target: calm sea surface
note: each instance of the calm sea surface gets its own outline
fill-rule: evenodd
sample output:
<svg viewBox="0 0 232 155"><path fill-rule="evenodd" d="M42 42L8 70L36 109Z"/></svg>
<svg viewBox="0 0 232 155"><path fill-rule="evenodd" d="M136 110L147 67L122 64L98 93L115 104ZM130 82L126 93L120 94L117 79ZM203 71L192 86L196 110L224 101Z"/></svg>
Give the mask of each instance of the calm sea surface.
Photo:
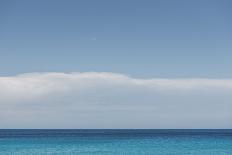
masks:
<svg viewBox="0 0 232 155"><path fill-rule="evenodd" d="M92 130L17 130L19 129L11 130L4 130L0 130L0 155L232 155L232 130L141 130Z"/></svg>

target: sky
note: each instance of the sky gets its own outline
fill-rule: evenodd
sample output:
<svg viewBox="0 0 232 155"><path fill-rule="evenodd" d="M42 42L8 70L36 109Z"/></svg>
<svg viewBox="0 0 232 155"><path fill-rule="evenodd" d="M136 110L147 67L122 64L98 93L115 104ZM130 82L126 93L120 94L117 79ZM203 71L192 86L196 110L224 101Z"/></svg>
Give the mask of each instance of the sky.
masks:
<svg viewBox="0 0 232 155"><path fill-rule="evenodd" d="M232 1L226 0L93 0L0 0L0 128L232 128L232 115L229 111L232 107L232 60Z"/></svg>

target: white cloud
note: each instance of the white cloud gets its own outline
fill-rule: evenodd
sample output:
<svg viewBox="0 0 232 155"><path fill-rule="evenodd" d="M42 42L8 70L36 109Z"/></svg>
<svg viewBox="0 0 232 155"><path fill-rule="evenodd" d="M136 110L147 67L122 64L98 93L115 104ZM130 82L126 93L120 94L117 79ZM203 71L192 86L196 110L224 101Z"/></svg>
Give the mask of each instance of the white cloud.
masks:
<svg viewBox="0 0 232 155"><path fill-rule="evenodd" d="M154 78L150 79L137 79L122 74L108 73L88 72L84 73L31 73L8 77L0 77L0 128L232 128L232 115L230 111L232 108L232 79L158 79Z"/></svg>

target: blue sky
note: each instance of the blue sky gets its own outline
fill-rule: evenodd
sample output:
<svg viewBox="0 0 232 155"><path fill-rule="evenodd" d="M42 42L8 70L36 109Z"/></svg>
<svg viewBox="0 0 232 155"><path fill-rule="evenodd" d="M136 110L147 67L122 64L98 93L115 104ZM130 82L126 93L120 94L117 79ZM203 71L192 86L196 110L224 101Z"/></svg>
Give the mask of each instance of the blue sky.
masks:
<svg viewBox="0 0 232 155"><path fill-rule="evenodd" d="M226 0L94 0L0 0L0 7L0 128L232 128L232 97L232 60L232 1Z"/></svg>
<svg viewBox="0 0 232 155"><path fill-rule="evenodd" d="M59 72L82 71L99 71L114 72L126 74L136 77L157 77L184 78L182 77L228 78L232 77L231 67L232 65L231 57L232 45L232 2L228 0L177 0L173 1L163 0L132 1L128 0L117 1L109 0L102 0L96 1L84 0L70 1L51 0L47 1L43 0L37 1L24 0L20 1L6 0L1 0L0 6L0 75L13 75L28 72L46 72L55 71Z"/></svg>

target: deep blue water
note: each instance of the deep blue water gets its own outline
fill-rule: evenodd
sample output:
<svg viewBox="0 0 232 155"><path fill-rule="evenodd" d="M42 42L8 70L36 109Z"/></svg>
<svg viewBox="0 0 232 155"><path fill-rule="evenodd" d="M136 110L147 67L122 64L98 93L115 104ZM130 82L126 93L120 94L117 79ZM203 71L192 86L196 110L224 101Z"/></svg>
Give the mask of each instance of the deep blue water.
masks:
<svg viewBox="0 0 232 155"><path fill-rule="evenodd" d="M0 155L67 155L232 155L232 130L145 130L141 129L137 130L100 130L102 129L94 130L28 130L21 130L15 129L11 130L3 129L0 132Z"/></svg>

